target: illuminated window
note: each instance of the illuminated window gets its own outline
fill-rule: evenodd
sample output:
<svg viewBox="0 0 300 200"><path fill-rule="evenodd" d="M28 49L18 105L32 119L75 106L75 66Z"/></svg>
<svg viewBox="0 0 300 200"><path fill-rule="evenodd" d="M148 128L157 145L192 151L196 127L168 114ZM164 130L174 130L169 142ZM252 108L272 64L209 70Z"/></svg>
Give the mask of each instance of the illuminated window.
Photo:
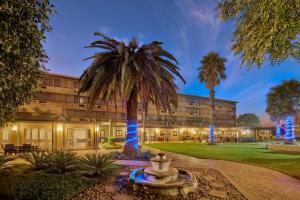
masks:
<svg viewBox="0 0 300 200"><path fill-rule="evenodd" d="M122 130L116 130L116 136L122 136L123 135Z"/></svg>
<svg viewBox="0 0 300 200"><path fill-rule="evenodd" d="M173 131L173 136L177 136L177 131Z"/></svg>

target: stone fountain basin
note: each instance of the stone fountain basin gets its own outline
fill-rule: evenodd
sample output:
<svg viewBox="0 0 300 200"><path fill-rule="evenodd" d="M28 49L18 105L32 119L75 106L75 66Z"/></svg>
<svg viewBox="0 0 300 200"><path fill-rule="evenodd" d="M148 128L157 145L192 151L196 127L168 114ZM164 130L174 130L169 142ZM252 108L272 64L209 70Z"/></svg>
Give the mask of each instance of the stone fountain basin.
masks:
<svg viewBox="0 0 300 200"><path fill-rule="evenodd" d="M151 178L151 174L150 177L144 172L145 168L141 168L139 169L134 169L130 175L129 182L132 186L134 191L137 191L142 190L150 192L164 196L184 195L195 190L196 189L198 184L196 178L189 172L185 170L177 169L178 171L177 179L170 180L162 178L163 179L155 179L154 175L152 180Z"/></svg>

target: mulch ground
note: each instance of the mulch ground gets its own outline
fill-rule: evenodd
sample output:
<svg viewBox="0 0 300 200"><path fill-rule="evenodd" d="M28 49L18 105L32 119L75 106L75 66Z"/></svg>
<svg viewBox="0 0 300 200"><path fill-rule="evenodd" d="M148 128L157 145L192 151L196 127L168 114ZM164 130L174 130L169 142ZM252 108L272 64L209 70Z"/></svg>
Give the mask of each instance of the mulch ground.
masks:
<svg viewBox="0 0 300 200"><path fill-rule="evenodd" d="M184 196L166 197L155 195L148 192L134 192L128 183L129 174L133 167L126 167L117 173L117 175L111 177L101 183L96 184L73 197L72 200L155 200L199 200L208 200L206 199L215 200L225 199L228 200L246 200L246 198L217 170L209 168L195 168L185 167L181 169L191 171L195 175L198 181L198 186L195 192L192 192Z"/></svg>

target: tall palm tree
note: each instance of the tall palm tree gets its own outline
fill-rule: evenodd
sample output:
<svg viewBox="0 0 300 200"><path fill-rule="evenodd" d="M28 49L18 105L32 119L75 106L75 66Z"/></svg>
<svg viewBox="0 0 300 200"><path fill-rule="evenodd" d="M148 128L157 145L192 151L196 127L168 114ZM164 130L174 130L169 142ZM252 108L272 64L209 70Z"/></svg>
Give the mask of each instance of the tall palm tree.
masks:
<svg viewBox="0 0 300 200"><path fill-rule="evenodd" d="M81 86L79 93L89 92L89 107L92 108L98 98L106 102L120 98L126 101L127 113L127 127L126 142L123 150L125 154L133 158L137 156L139 151L137 126L138 128L137 109L139 100L147 113L148 102L153 103L157 109L161 108L171 112L171 106L177 107L178 96L176 91L177 87L174 82L174 74L184 82L183 78L179 72L178 63L174 56L162 48L162 43L155 41L139 46L135 38L126 44L106 36L101 33L94 33L102 39L94 41L89 47L103 50L86 59L93 59L92 63L84 72L80 78Z"/></svg>
<svg viewBox="0 0 300 200"><path fill-rule="evenodd" d="M296 116L299 111L300 107L300 82L292 79L293 80L284 81L279 85L271 88L268 94L267 95L267 104L266 111L270 116L272 120L276 122L276 133L277 137L279 137L280 129L279 131L280 125L280 120L287 116Z"/></svg>
<svg viewBox="0 0 300 200"><path fill-rule="evenodd" d="M273 87L267 95L267 98L266 102L267 104L266 111L270 116L271 120L275 122L276 124L276 137L279 139L281 137L281 133L280 128L281 127L280 122L283 119L284 115L284 108L282 102L282 98L281 93L283 92L280 92Z"/></svg>
<svg viewBox="0 0 300 200"><path fill-rule="evenodd" d="M214 104L215 96L215 92L214 88L218 85L220 84L221 80L223 80L226 78L225 69L225 65L226 59L220 56L218 53L214 52L209 52L201 61L201 65L198 69L199 73L198 72L198 77L201 83L205 83L206 87L206 88L210 90L210 135L209 140L210 138L210 143L215 143L214 139L215 117L215 113L214 115L215 107L215 102Z"/></svg>

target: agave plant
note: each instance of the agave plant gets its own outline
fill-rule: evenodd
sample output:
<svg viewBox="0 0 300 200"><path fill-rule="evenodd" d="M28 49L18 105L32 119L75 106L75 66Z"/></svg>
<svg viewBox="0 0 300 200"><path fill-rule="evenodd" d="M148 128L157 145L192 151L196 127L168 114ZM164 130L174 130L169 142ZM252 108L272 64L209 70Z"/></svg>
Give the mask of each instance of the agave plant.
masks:
<svg viewBox="0 0 300 200"><path fill-rule="evenodd" d="M76 153L75 153L70 150L56 150L47 155L47 167L51 170L57 173L62 174L68 171L72 171L76 169L79 165L79 159L76 155Z"/></svg>
<svg viewBox="0 0 300 200"><path fill-rule="evenodd" d="M93 153L89 153L89 154L84 155L80 160L82 168L91 175L93 176L100 177L104 177L109 175L113 173L118 169L118 165L113 163L115 162L109 157L111 156L98 154Z"/></svg>
<svg viewBox="0 0 300 200"><path fill-rule="evenodd" d="M0 155L0 170L6 169L8 166L7 164L6 166L6 163L15 159L16 158L14 158L10 156L4 155Z"/></svg>
<svg viewBox="0 0 300 200"><path fill-rule="evenodd" d="M35 151L37 152L25 153L20 155L20 158L29 163L35 170L39 170L45 168L47 163L47 154L43 151Z"/></svg>

